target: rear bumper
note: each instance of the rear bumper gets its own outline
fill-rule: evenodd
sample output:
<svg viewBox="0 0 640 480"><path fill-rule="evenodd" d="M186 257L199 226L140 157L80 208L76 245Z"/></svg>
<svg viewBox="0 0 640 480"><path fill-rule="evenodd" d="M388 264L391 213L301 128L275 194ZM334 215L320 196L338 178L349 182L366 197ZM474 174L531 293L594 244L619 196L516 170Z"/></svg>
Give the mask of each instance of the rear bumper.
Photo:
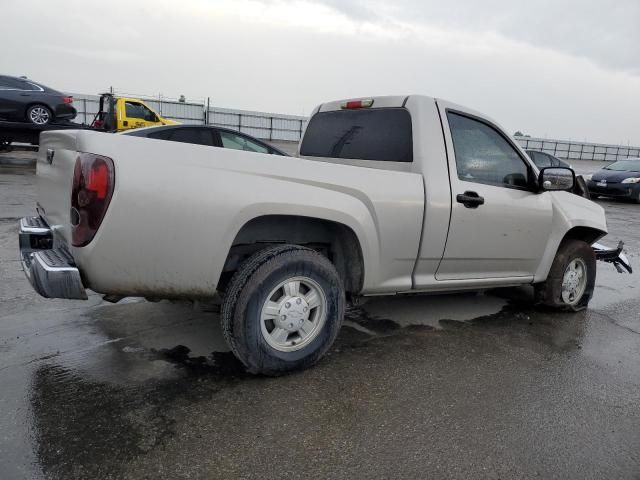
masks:
<svg viewBox="0 0 640 480"><path fill-rule="evenodd" d="M39 217L25 217L20 220L19 240L21 264L27 278L36 292L46 298L87 299L87 294L82 282L80 273L74 263L73 259L66 246L55 244L52 231L43 219Z"/></svg>
<svg viewBox="0 0 640 480"><path fill-rule="evenodd" d="M68 104L61 104L57 105L54 113L56 119L70 120L75 118L77 114L77 110L72 106Z"/></svg>

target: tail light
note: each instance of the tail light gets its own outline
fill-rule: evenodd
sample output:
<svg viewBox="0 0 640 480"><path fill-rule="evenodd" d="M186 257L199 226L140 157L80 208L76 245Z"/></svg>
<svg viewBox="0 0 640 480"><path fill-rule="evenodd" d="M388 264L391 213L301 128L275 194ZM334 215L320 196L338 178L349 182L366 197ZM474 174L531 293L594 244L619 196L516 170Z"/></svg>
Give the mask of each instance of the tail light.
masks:
<svg viewBox="0 0 640 480"><path fill-rule="evenodd" d="M70 219L72 227L72 245L78 247L84 246L91 242L99 228L109 205L114 190L115 180L114 164L111 158L87 153L80 153L75 164L71 197L71 208Z"/></svg>
<svg viewBox="0 0 640 480"><path fill-rule="evenodd" d="M71 96L63 96L62 99L64 104L69 104L73 103L73 97Z"/></svg>
<svg viewBox="0 0 640 480"><path fill-rule="evenodd" d="M364 99L360 100L352 100L344 102L340 105L342 109L353 109L368 108L372 106L375 100L372 99Z"/></svg>

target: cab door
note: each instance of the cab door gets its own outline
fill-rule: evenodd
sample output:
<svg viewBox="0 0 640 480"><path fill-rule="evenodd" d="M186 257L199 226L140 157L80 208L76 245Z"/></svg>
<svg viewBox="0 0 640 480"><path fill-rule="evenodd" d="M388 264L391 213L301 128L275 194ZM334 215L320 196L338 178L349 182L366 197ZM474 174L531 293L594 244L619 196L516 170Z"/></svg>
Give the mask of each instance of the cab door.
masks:
<svg viewBox="0 0 640 480"><path fill-rule="evenodd" d="M549 195L537 193L536 183L537 173L524 155L501 129L489 121L470 113L466 113L445 102L438 102L447 146L452 198L450 223L444 255L436 273L436 280L454 280L492 278L533 277L543 255L552 227L552 205Z"/></svg>
<svg viewBox="0 0 640 480"><path fill-rule="evenodd" d="M158 116L143 103L128 99L120 99L119 101L123 108L119 109L121 113L124 109L119 130L124 130L134 128L139 128L159 125Z"/></svg>

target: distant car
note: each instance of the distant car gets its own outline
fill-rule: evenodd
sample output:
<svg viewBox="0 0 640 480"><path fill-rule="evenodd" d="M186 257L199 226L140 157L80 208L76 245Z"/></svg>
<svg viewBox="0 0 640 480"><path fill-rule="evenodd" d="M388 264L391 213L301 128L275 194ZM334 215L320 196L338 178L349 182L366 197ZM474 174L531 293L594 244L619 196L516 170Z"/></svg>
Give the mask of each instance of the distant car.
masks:
<svg viewBox="0 0 640 480"><path fill-rule="evenodd" d="M640 203L640 158L630 158L615 162L585 177L591 198L596 198L599 196L604 196L624 198Z"/></svg>
<svg viewBox="0 0 640 480"><path fill-rule="evenodd" d="M73 106L73 97L47 87L24 77L16 77L0 75L0 119L9 121L26 122L38 125L44 125L62 120L72 120L78 114Z"/></svg>
<svg viewBox="0 0 640 480"><path fill-rule="evenodd" d="M550 167L559 167L572 168L570 164L554 156L544 152L532 150L526 150L526 152L533 161L539 168Z"/></svg>
<svg viewBox="0 0 640 480"><path fill-rule="evenodd" d="M219 147L254 152L286 156L290 155L249 135L245 134L229 129L219 127L198 125L170 125L132 130L121 133L122 135L142 137L162 140Z"/></svg>

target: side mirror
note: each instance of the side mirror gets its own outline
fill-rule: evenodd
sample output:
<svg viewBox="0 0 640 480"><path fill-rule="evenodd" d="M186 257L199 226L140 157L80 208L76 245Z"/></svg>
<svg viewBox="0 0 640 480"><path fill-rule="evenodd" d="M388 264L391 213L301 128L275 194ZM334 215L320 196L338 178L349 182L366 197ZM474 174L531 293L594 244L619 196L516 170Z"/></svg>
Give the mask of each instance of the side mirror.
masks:
<svg viewBox="0 0 640 480"><path fill-rule="evenodd" d="M576 181L575 173L572 169L564 167L546 167L541 169L538 179L539 191L567 191L573 189Z"/></svg>

